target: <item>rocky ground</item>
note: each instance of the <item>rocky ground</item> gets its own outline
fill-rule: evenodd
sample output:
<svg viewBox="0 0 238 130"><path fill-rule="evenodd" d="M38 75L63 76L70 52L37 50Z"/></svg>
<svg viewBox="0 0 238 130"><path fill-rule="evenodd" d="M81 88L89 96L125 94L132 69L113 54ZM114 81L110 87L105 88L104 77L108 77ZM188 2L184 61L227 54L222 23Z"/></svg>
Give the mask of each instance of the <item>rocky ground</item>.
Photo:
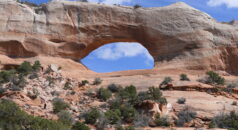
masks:
<svg viewBox="0 0 238 130"><path fill-rule="evenodd" d="M56 64L50 64L49 66L45 65L41 71L32 79L28 79L33 75L29 75L26 81L27 83L25 88L21 91L14 92L10 91L5 93L0 97L10 99L17 103L23 110L33 115L55 120L59 117L53 113L52 99L56 98L60 98L70 104L69 112L71 112L76 121L81 114L87 112L90 108L97 107L102 111L106 111L103 107L106 103L98 99L96 91L102 87L106 87L110 84L114 83L122 86L133 85L137 87L138 91L146 91L150 86L158 87L165 77L170 76L173 80L168 86L169 88L162 91L170 106L164 106L163 109L158 110L154 107L150 110L159 111L163 114L175 115L175 119L177 113L183 109L188 107L197 113L196 119L186 124L185 127L208 128L209 123L213 117L221 113L228 113L233 110L238 111L238 105L232 105L233 101L238 101L238 96L234 88L234 93L219 92L211 93L208 90L215 87L197 81L205 77L205 73L194 71L194 74L187 74L191 81L181 81L179 75L182 71L173 71L168 74L169 70L138 70L121 72L98 74L91 76L92 75L81 76L77 78L66 76L65 70ZM220 74L226 78L227 84L233 82L237 82L235 77L225 73L219 72ZM100 77L103 82L99 85L92 85L96 77ZM177 103L178 99L182 97L186 99L186 104L181 104ZM82 80L86 79L90 83L82 86ZM153 128L145 128L149 130Z"/></svg>

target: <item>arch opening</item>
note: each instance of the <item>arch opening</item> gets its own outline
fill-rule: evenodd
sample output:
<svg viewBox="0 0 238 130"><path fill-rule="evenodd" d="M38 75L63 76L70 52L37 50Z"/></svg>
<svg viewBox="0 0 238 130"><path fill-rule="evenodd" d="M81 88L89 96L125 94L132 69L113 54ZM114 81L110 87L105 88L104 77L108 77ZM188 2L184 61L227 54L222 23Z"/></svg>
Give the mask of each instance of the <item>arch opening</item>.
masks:
<svg viewBox="0 0 238 130"><path fill-rule="evenodd" d="M149 69L153 69L154 67L154 60L153 58L145 47L139 43L133 42L117 42L115 43L110 43L102 46L94 50L87 56L82 59L81 58L81 63L91 70L100 73L112 72L119 71L134 70Z"/></svg>

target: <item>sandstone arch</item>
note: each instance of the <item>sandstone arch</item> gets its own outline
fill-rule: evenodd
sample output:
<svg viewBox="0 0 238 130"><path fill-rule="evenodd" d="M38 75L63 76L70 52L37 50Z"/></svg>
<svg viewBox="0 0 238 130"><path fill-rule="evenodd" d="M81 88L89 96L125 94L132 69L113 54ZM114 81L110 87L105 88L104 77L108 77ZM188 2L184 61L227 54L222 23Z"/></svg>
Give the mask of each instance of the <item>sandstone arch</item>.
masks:
<svg viewBox="0 0 238 130"><path fill-rule="evenodd" d="M139 8L115 6L66 1L49 3L38 7L31 7L27 5L18 3L13 0L2 0L0 3L0 42L7 39L19 41L26 51L39 55L69 58L74 59L81 59L91 52L92 50L110 42L138 42L147 48L155 60L156 64L163 68L173 68L205 70L213 69L214 70L224 70L234 74L238 74L238 68L234 67L238 61L237 57L238 53L237 47L238 41L238 24L236 21L229 23L219 23L207 14L197 10L183 3L177 3L166 7L150 8ZM2 51L8 53L0 53L10 56L12 52ZM24 53L23 56L29 56L29 53ZM4 49L8 49L0 45ZM17 53L15 56L19 56Z"/></svg>

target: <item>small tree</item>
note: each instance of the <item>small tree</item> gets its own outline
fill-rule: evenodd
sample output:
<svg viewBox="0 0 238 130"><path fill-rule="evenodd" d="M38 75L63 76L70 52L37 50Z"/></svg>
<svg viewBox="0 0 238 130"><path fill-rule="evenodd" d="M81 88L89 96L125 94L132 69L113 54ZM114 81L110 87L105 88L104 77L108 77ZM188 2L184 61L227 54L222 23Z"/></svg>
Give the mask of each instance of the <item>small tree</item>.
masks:
<svg viewBox="0 0 238 130"><path fill-rule="evenodd" d="M190 81L190 80L187 76L186 74L181 74L180 76L180 80L183 81Z"/></svg>
<svg viewBox="0 0 238 130"><path fill-rule="evenodd" d="M53 112L56 113L61 112L59 111L65 110L70 107L68 103L67 103L62 99L58 98L54 98L52 102L53 104Z"/></svg>

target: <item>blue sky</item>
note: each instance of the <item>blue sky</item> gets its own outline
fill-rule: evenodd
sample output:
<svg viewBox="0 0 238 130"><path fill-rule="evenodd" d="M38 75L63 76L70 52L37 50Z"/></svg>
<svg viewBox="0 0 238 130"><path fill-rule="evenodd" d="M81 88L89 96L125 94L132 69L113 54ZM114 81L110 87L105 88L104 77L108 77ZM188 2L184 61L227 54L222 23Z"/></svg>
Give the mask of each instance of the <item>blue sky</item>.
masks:
<svg viewBox="0 0 238 130"><path fill-rule="evenodd" d="M98 72L108 72L124 70L139 69L148 69L153 68L154 62L153 64L153 59L148 52L144 47L137 43L115 43L111 44L107 44L95 50L82 60L80 61L92 70ZM88 0L91 2L98 2L108 4L119 4L128 6L132 6L138 4L144 7L159 7L169 5L181 1L186 3L193 7L205 12L214 18L218 21L223 22L223 21L228 22L235 19L238 20L238 0ZM47 2L49 0L25 0L30 1L38 4ZM55 0L58 1L60 0Z"/></svg>

